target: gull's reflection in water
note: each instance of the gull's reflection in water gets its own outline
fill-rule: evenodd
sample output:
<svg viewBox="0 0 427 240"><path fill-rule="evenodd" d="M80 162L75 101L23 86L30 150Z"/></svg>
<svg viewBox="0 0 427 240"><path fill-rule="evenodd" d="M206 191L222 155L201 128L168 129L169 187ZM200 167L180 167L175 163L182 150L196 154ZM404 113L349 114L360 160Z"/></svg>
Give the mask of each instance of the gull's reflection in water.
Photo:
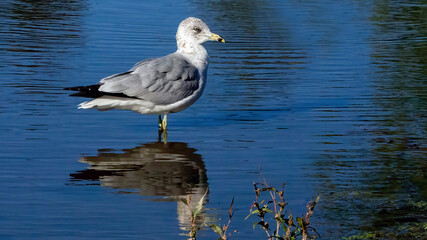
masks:
<svg viewBox="0 0 427 240"><path fill-rule="evenodd" d="M188 143L176 142L155 142L141 145L131 149L125 149L120 152L115 152L111 150L98 150L97 156L85 156L80 158L79 161L90 165L87 169L70 174L72 182L81 181L97 181L102 186L116 189L120 189L119 193L134 193L146 196L163 197L177 201L177 209L178 219L182 230L188 231L191 224L190 211L188 207L181 201L176 198L187 198L189 194L191 197L191 206L193 210L197 203L208 190L207 178L205 165L200 154L196 153L196 149L188 147ZM206 222L211 222L206 215L201 213L196 221L200 224ZM204 206L208 200L208 194L204 199Z"/></svg>

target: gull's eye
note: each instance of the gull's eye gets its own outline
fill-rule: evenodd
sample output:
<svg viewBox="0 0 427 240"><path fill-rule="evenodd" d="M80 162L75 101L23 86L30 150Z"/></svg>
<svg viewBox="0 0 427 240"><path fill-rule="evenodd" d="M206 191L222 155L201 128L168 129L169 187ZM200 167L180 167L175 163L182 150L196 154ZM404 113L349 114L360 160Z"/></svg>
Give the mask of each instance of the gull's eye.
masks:
<svg viewBox="0 0 427 240"><path fill-rule="evenodd" d="M198 27L194 27L193 30L195 33L200 33L202 30Z"/></svg>

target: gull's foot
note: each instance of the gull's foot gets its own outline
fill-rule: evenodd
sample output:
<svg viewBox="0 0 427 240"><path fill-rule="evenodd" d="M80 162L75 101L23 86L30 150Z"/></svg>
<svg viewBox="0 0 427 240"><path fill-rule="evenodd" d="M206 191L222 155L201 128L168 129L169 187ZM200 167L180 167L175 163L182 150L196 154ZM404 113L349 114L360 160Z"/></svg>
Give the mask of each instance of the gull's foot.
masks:
<svg viewBox="0 0 427 240"><path fill-rule="evenodd" d="M165 115L162 121L160 114L159 117L159 124L158 139L159 143L162 137L164 143L167 143L167 115Z"/></svg>

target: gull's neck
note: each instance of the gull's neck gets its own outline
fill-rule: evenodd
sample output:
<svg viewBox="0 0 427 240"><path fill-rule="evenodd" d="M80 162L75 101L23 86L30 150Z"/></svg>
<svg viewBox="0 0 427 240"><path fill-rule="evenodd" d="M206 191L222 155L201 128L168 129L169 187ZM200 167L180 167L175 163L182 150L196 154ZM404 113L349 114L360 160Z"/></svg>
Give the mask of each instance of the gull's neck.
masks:
<svg viewBox="0 0 427 240"><path fill-rule="evenodd" d="M208 59L208 54L206 49L200 44L190 44L186 43L188 44L178 44L178 47L177 52L178 52L187 57L191 62L195 66L200 69L205 69L208 65L209 60Z"/></svg>

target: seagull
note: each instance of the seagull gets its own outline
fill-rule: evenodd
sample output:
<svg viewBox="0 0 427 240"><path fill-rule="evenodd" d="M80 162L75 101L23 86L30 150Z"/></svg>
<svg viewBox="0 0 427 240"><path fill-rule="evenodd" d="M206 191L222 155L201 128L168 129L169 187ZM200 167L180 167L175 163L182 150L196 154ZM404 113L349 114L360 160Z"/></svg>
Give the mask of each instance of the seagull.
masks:
<svg viewBox="0 0 427 240"><path fill-rule="evenodd" d="M103 78L100 82L94 85L65 88L65 90L79 91L69 96L76 96L93 98L92 100L83 102L79 104L79 109L87 109L110 110L115 109L130 110L142 114L152 114L159 115L159 130L167 132L167 114L179 112L187 108L200 98L206 85L208 64L208 54L203 45L206 41L215 41L224 43L226 41L219 35L211 32L208 26L200 19L194 17L190 17L183 20L179 25L176 35L177 51L163 57L146 59L137 63L128 71ZM160 115L164 115L163 120Z"/></svg>

